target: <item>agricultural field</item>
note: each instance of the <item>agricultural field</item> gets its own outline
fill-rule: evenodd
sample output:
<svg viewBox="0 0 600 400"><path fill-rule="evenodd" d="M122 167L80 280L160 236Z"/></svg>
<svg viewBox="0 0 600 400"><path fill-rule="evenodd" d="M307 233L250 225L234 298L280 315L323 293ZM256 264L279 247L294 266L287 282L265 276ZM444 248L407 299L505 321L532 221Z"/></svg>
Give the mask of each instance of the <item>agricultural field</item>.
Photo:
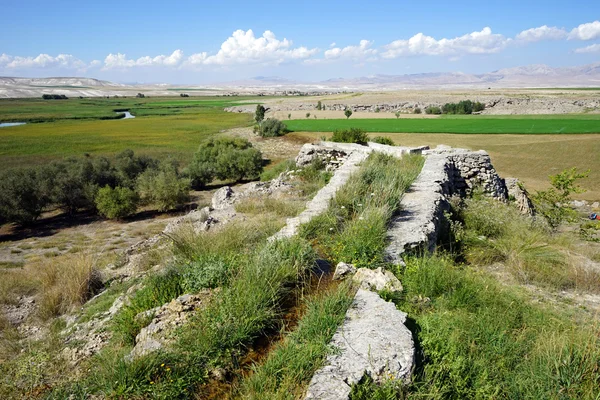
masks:
<svg viewBox="0 0 600 400"><path fill-rule="evenodd" d="M67 156L85 154L111 155L128 148L140 153L161 157L169 155L186 162L201 141L226 129L249 125L252 117L247 114L224 113L223 108L242 100L249 101L253 98L238 98L206 97L201 100L168 98L129 98L52 100L46 101L36 99L0 100L0 122L28 122L24 125L0 129L0 163L5 167L45 163L50 160ZM136 119L110 119L127 109Z"/></svg>
<svg viewBox="0 0 600 400"><path fill-rule="evenodd" d="M600 133L600 114L579 114L577 115L530 115L475 116L445 115L439 118L424 119L420 118L384 119L380 118L372 119L299 119L286 121L288 128L293 131L324 132L333 131L337 129L360 128L370 132L405 133L448 133L471 134L551 134Z"/></svg>

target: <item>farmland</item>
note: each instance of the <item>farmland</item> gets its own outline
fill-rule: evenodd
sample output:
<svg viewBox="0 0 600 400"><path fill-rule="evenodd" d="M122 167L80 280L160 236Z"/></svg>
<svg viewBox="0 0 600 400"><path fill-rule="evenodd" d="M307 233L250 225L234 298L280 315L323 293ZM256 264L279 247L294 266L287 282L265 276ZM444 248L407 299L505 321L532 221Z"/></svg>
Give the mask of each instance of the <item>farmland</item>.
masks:
<svg viewBox="0 0 600 400"><path fill-rule="evenodd" d="M578 114L576 115L554 115L506 116L444 116L432 119L413 118L391 119L311 119L286 121L288 128L293 131L322 132L329 132L337 129L360 128L370 132L403 133L445 133L468 134L564 134L587 133L600 133L600 114Z"/></svg>

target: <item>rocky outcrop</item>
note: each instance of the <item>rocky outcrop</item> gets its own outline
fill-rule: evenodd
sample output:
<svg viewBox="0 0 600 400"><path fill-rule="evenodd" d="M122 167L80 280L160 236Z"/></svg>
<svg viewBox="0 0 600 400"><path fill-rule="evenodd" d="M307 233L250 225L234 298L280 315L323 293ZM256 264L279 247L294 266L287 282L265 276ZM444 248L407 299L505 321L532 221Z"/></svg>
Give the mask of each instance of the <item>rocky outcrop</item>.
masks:
<svg viewBox="0 0 600 400"><path fill-rule="evenodd" d="M309 384L306 399L331 400L348 399L353 384L357 383L367 374L377 382L393 379L409 383L414 363L414 345L411 332L405 327L406 314L396 309L395 305L380 298L378 294L364 289L359 289L350 308L347 312L345 320L335 333L330 345L338 351L328 356L324 366L315 373Z"/></svg>
<svg viewBox="0 0 600 400"><path fill-rule="evenodd" d="M185 294L160 307L146 311L137 315L135 320L143 320L148 318L152 318L151 322L145 327L141 329L139 334L136 337L136 344L126 359L131 360L144 356L161 349L166 345L173 341L172 335L176 328L184 324L191 315L199 308L206 305L212 294L212 290L205 290L195 295Z"/></svg>
<svg viewBox="0 0 600 400"><path fill-rule="evenodd" d="M357 270L353 277L353 281L357 283L362 289L380 291L385 290L391 292L402 292L403 288L401 283L392 272L383 269L380 267L374 270L367 268L361 268Z"/></svg>

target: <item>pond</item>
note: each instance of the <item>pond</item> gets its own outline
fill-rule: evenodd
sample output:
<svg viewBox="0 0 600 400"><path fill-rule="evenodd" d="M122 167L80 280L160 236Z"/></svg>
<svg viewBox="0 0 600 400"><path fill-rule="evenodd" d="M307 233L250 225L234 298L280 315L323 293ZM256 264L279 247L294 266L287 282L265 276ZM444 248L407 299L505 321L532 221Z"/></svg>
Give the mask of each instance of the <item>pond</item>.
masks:
<svg viewBox="0 0 600 400"><path fill-rule="evenodd" d="M118 112L118 114L122 113L125 114L125 117L121 119L132 119L136 117L134 116L128 111L123 111L125 112Z"/></svg>

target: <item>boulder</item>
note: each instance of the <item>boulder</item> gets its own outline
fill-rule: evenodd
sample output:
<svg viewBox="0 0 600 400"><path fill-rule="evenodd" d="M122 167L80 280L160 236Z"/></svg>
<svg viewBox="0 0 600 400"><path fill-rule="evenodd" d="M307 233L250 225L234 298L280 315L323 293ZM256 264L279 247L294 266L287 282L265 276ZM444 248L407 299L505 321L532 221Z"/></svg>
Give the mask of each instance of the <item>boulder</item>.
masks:
<svg viewBox="0 0 600 400"><path fill-rule="evenodd" d="M380 291L384 289L393 292L401 292L403 289L401 282L396 278L394 274L380 267L374 270L366 268L359 268L353 278L353 280L359 284L362 289Z"/></svg>
<svg viewBox="0 0 600 400"><path fill-rule="evenodd" d="M232 205L234 200L233 198L234 192L231 187L226 186L217 190L214 194L212 198L212 209L222 209L228 207Z"/></svg>
<svg viewBox="0 0 600 400"><path fill-rule="evenodd" d="M527 191L522 184L517 178L506 178L505 182L509 197L510 198L514 199L515 203L522 214L532 215L535 213L533 204L530 199Z"/></svg>
<svg viewBox="0 0 600 400"><path fill-rule="evenodd" d="M345 262L342 262L338 263L334 272L333 279L335 280L339 280L344 278L350 275L352 275L356 272L356 268L351 264L343 263Z"/></svg>

